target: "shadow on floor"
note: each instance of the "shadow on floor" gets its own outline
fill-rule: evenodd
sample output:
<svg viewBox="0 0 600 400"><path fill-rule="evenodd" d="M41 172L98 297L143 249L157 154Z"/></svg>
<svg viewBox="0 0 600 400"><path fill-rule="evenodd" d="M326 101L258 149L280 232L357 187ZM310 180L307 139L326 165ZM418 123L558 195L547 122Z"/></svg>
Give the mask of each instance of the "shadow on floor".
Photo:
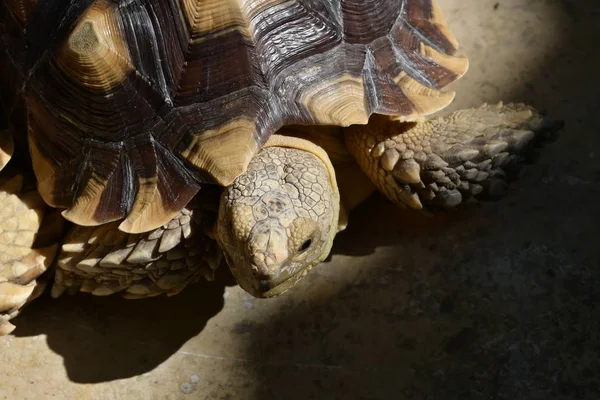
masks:
<svg viewBox="0 0 600 400"><path fill-rule="evenodd" d="M98 297L80 293L73 296L65 295L55 300L46 295L31 303L23 314L15 319L16 329L13 335L20 337L46 335L49 348L64 357L64 364L70 380L80 383L103 382L135 376L151 371L179 350L184 343L201 332L209 320L222 309L224 288L232 283L228 275L221 273L213 283L203 282L191 285L179 295L168 298L164 296L139 300L124 300L118 296Z"/></svg>
<svg viewBox="0 0 600 400"><path fill-rule="evenodd" d="M551 58L541 60L535 78L514 89L506 101L527 101L568 123L557 142L546 147L537 164L527 169L504 200L461 215L443 216L443 221L420 218L396 210L379 196L371 200L352 215L349 229L340 236L333 251L338 255L370 255L368 269L358 281L345 283L336 294L317 301L299 300L256 328L249 339L247 359L256 360L256 380L261 383L254 399L595 399L600 395L600 358L600 310L600 249L598 245L600 218L600 164L600 99L600 54L597 40L600 36L600 8L594 0L584 1L555 1L563 41ZM375 248L395 242L392 252L386 259L376 257Z"/></svg>

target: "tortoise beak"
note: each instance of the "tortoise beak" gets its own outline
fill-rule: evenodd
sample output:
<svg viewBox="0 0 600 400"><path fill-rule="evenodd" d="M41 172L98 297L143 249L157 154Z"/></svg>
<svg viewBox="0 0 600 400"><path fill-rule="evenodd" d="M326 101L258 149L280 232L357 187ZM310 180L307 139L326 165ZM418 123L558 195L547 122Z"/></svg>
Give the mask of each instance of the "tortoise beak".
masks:
<svg viewBox="0 0 600 400"><path fill-rule="evenodd" d="M249 280L240 279L236 278L242 288L255 297L262 298L269 298L276 297L285 293L292 287L307 273L309 268L305 266L296 266L294 269L292 265L284 265L271 265L267 271L260 265L250 265L251 277Z"/></svg>
<svg viewBox="0 0 600 400"><path fill-rule="evenodd" d="M284 270L280 272L277 276L273 276L268 279L261 279L256 281L254 296L263 298L276 297L283 294L289 290L305 276L311 268L309 266L305 266L294 271Z"/></svg>
<svg viewBox="0 0 600 400"><path fill-rule="evenodd" d="M278 259L276 253L270 252L271 253L256 252L251 255L247 254L243 255L238 253L225 251L224 254L230 269L233 275L240 287L253 296L259 298L269 298L278 296L285 293L307 274L316 262L309 263L293 261L287 254L280 253L282 257Z"/></svg>
<svg viewBox="0 0 600 400"><path fill-rule="evenodd" d="M248 252L246 256L249 261L246 268L233 272L241 287L254 296L263 298L276 296L285 292L299 280L298 272L302 272L305 268L305 264L294 262L290 259L292 255L288 248L288 238L284 227L258 223L255 228L253 235L248 244Z"/></svg>

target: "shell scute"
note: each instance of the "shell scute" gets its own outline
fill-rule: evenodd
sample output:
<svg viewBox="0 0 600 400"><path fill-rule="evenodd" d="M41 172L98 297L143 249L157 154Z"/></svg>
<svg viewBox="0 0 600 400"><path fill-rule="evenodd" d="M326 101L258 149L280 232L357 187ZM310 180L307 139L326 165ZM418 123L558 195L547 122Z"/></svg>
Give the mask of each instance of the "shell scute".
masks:
<svg viewBox="0 0 600 400"><path fill-rule="evenodd" d="M27 129L14 127L15 134L28 135L35 170L42 198L50 205L66 208L65 217L83 225L94 225L125 218L119 228L129 232L145 232L163 225L207 184L227 185L246 168L251 158L277 129L286 124L350 125L366 123L372 113L396 115L407 120L439 110L452 100L453 94L439 91L467 71L467 59L455 55L458 46L436 4L431 0L348 0L340 3L314 0L146 0L117 2L105 0L42 2L25 7L25 14L14 11L24 2L9 0L0 7L2 73L17 82L0 81L3 101L11 106L25 99Z"/></svg>

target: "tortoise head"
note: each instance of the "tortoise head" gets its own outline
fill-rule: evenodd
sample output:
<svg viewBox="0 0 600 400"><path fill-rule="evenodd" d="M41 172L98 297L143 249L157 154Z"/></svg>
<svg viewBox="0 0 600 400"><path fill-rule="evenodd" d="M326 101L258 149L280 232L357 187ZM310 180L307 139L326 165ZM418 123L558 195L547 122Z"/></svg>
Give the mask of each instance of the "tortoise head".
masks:
<svg viewBox="0 0 600 400"><path fill-rule="evenodd" d="M273 297L284 293L306 275L311 268L325 259L329 254L337 229L340 201L333 168L325 152L315 145L302 139L274 136L249 164L247 171L236 178L232 184L225 189L221 199L216 230L216 237L234 276L242 288L255 297Z"/></svg>

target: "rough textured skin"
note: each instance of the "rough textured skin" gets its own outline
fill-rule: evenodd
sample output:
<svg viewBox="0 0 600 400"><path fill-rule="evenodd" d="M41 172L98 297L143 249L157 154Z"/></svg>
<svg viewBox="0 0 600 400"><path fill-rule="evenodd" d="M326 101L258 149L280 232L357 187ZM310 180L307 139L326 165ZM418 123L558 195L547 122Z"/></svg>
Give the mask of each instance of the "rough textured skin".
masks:
<svg viewBox="0 0 600 400"><path fill-rule="evenodd" d="M145 234L128 234L118 230L118 223L111 223L96 227L74 226L65 239L58 259L55 280L52 290L52 296L57 297L67 290L71 293L79 291L101 296L121 293L126 299L142 298L165 294L169 296L177 294L189 284L203 277L211 282L222 259L222 253L213 239L207 235L214 223L215 215L193 202L165 226ZM214 197L218 199L218 193L214 193Z"/></svg>
<svg viewBox="0 0 600 400"><path fill-rule="evenodd" d="M337 229L342 230L347 227L349 213L358 205L375 192L376 188L369 177L367 177L358 165L354 157L348 150L344 141L343 128L334 126L296 125L290 125L278 130L276 134L305 139L325 150L335 170L336 181L340 194L340 218Z"/></svg>
<svg viewBox="0 0 600 400"><path fill-rule="evenodd" d="M308 273L310 269L328 256L337 227L339 208L339 199L333 168L327 160L301 148L267 147L257 154L250 164L247 172L238 177L225 191L221 201L217 229L217 238L225 254L231 270L242 288L257 297L271 297L282 294ZM308 142L309 148L316 147Z"/></svg>
<svg viewBox="0 0 600 400"><path fill-rule="evenodd" d="M541 136L556 129L555 123L550 123L531 107L521 104L500 105L484 105L478 108L457 111L446 117L433 119L425 122L403 123L381 116L374 116L368 126L352 126L344 130L347 146L363 170L383 193L398 205L421 209L426 205L443 208L455 207L468 199L484 196L496 197L504 193L507 185L505 169L521 160L519 155L536 135Z"/></svg>
<svg viewBox="0 0 600 400"><path fill-rule="evenodd" d="M55 257L58 246L54 245L41 248L36 248L35 244L38 231L40 227L46 206L37 192L29 190L22 192L23 178L19 175L0 182L0 336L10 333L15 327L9 321L16 316L23 307L38 296L43 291L44 283L35 280L46 271Z"/></svg>

